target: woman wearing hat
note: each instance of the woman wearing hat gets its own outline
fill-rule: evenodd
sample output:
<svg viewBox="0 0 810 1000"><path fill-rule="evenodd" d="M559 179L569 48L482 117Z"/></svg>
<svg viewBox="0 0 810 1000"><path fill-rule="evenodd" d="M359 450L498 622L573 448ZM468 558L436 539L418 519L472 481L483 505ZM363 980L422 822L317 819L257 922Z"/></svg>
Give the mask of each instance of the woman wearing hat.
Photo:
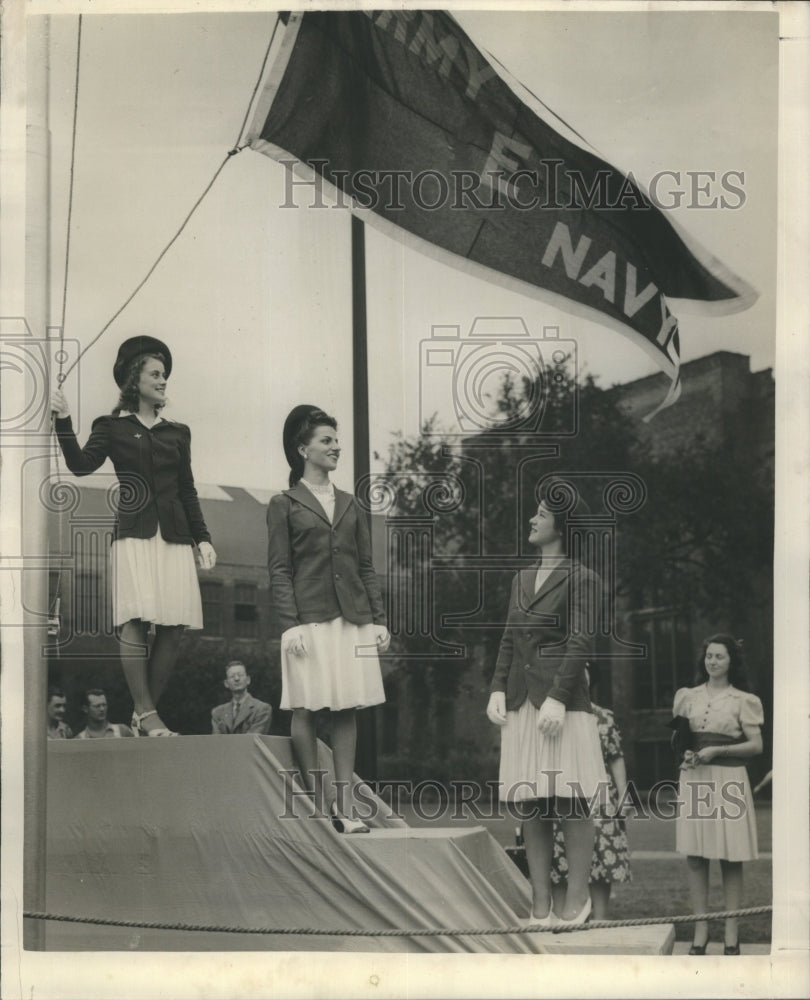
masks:
<svg viewBox="0 0 810 1000"><path fill-rule="evenodd" d="M384 651L390 643L381 594L372 562L370 538L366 521L353 496L334 487L329 478L337 466L340 453L335 419L311 404L294 407L284 424L283 445L290 468L289 488L271 499L268 509L268 560L272 598L283 630L281 648L282 682L281 709L292 710L291 738L303 780L314 795L317 809L327 808L341 833L367 832L368 826L347 814L351 811L342 793L352 785L356 744L355 709L380 704L385 700L377 651ZM325 787L318 766L315 712L329 710L335 782Z"/></svg>
<svg viewBox="0 0 810 1000"><path fill-rule="evenodd" d="M189 427L161 417L172 360L168 347L158 339L141 335L129 339L120 346L113 373L121 394L112 414L95 419L86 447L80 447L73 430L67 402L60 389L53 393L50 406L55 415L55 429L68 469L79 477L95 472L109 457L121 485L111 557L113 621L120 631L122 665L134 704L133 729L138 736L171 736L155 708L174 668L184 627L202 629L202 608L193 550L196 544L201 568L212 569L217 559L200 508L191 469ZM154 625L155 637L149 649L148 626Z"/></svg>
<svg viewBox="0 0 810 1000"><path fill-rule="evenodd" d="M541 494L539 505L530 522L528 542L540 550L540 565L518 572L513 581L506 624L498 653L487 711L488 719L501 728L500 796L521 819L533 899L530 924L585 923L590 913L589 874L594 841L594 827L588 806L607 786L596 720L591 708L586 669L597 627L602 582L596 574L566 556L568 533L566 513L557 501L571 494L566 487L551 480ZM554 818L562 822L568 861L568 882L562 911L555 915L552 909L551 878ZM588 509L581 499L572 513L586 516Z"/></svg>

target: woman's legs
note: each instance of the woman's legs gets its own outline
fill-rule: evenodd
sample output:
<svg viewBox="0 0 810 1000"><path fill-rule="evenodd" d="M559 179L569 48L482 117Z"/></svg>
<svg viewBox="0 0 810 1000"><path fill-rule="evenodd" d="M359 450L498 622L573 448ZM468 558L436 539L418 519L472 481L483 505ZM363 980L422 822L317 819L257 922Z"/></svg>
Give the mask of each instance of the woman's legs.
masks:
<svg viewBox="0 0 810 1000"><path fill-rule="evenodd" d="M120 627L119 640L121 648L120 655L123 671L134 705L134 712L139 715L154 710L155 706L150 693L148 681L149 653L147 638L147 624L139 620L132 620L125 623Z"/></svg>
<svg viewBox="0 0 810 1000"><path fill-rule="evenodd" d="M155 638L153 642L148 664L148 686L153 704L157 705L165 689L167 683L175 667L184 630L184 626L165 626L157 625Z"/></svg>
<svg viewBox="0 0 810 1000"><path fill-rule="evenodd" d="M567 818L562 821L568 867L566 900L563 912L557 915L566 920L574 919L580 912L590 897L589 888L589 877L593 853L594 837L594 822L588 818Z"/></svg>
<svg viewBox="0 0 810 1000"><path fill-rule="evenodd" d="M690 855L687 857L688 873L688 880L691 904L693 913L708 913L709 877L709 859ZM705 945L708 940L708 922L704 921L695 922L693 934L693 944L701 947Z"/></svg>
<svg viewBox="0 0 810 1000"><path fill-rule="evenodd" d="M291 735L293 747L303 786L313 793L316 811L324 812L323 774L319 772L319 767L316 732L316 717L314 712L300 708L293 710L291 725Z"/></svg>
<svg viewBox="0 0 810 1000"><path fill-rule="evenodd" d="M542 919L548 915L551 905L551 886L550 875L553 846L553 820L549 818L542 818L535 808L532 812L525 815L523 821L523 834L533 898L532 916Z"/></svg>
<svg viewBox="0 0 810 1000"><path fill-rule="evenodd" d="M148 623L136 619L125 623L120 627L121 662L127 684L133 700L134 711L138 716L157 711L156 707L176 662L184 626L156 626L156 636L150 653L148 642ZM141 728L146 732L166 727L159 715L155 714L145 719Z"/></svg>
<svg viewBox="0 0 810 1000"><path fill-rule="evenodd" d="M355 709L331 711L331 739L335 776L334 797L338 811L343 815L350 816L351 792L355 764L357 731Z"/></svg>
<svg viewBox="0 0 810 1000"><path fill-rule="evenodd" d="M590 894L592 905L592 917L596 920L604 920L609 919L609 902L611 891L611 883L604 881L596 881L590 883Z"/></svg>
<svg viewBox="0 0 810 1000"><path fill-rule="evenodd" d="M724 909L733 910L741 907L743 894L743 877L742 862L734 862L726 860L720 860L723 884L724 900ZM726 918L725 923L725 932L724 937L726 945L738 945L738 918Z"/></svg>

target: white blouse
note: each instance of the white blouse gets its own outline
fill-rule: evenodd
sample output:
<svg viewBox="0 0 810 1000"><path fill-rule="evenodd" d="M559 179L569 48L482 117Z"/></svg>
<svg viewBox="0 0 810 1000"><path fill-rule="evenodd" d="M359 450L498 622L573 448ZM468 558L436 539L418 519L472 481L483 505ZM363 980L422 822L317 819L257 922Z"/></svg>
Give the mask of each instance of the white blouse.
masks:
<svg viewBox="0 0 810 1000"><path fill-rule="evenodd" d="M327 487L317 487L302 478L299 481L308 488L315 498L323 508L327 516L330 523L333 523L335 506L335 490L334 486L330 481Z"/></svg>
<svg viewBox="0 0 810 1000"><path fill-rule="evenodd" d="M757 696L737 689L731 686L718 693L710 692L705 683L693 688L682 688L677 691L674 698L673 713L688 718L690 722L690 729L695 732L706 732L721 733L733 738L738 738L743 735L743 726L761 726L765 720L761 701Z"/></svg>

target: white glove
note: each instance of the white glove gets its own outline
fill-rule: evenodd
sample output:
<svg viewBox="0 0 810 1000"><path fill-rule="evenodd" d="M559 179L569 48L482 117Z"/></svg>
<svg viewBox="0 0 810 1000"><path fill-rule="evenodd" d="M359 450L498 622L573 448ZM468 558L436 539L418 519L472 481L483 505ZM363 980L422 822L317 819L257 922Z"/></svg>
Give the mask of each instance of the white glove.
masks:
<svg viewBox="0 0 810 1000"><path fill-rule="evenodd" d="M281 650L296 656L302 656L306 655L306 648L304 642L304 634L301 626L294 626L284 631L281 637Z"/></svg>
<svg viewBox="0 0 810 1000"><path fill-rule="evenodd" d="M488 719L494 724L500 726L505 725L507 720L506 713L506 698L504 692L497 691L491 693L486 711Z"/></svg>
<svg viewBox="0 0 810 1000"><path fill-rule="evenodd" d="M541 706L539 712L538 727L539 731L550 737L559 735L562 731L566 710L565 705L556 699L547 697Z"/></svg>
<svg viewBox="0 0 810 1000"><path fill-rule="evenodd" d="M390 644L391 638L389 631L384 625L376 625L374 628L375 641L379 652L385 652L388 648Z"/></svg>
<svg viewBox="0 0 810 1000"><path fill-rule="evenodd" d="M200 569L207 570L213 569L216 563L216 553L211 543L204 541L198 544L199 561Z"/></svg>

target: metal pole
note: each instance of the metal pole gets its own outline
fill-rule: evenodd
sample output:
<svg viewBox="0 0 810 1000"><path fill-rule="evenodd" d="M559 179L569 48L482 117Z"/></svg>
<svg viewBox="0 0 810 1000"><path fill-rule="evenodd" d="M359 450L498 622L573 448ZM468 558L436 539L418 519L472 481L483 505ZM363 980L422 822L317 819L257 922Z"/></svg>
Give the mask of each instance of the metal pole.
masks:
<svg viewBox="0 0 810 1000"><path fill-rule="evenodd" d="M368 474L370 467L368 361L365 250L364 222L352 215L351 222L352 274L353 364L354 434L353 441L355 483ZM377 762L375 708L370 708L358 712L357 773L366 780L373 781L377 779Z"/></svg>
<svg viewBox="0 0 810 1000"><path fill-rule="evenodd" d="M47 639L48 574L46 569L22 572L24 648L24 810L23 894L25 910L45 910L47 749L46 729L47 693L47 662L43 654ZM49 140L48 117L49 83L49 17L27 17L26 215L25 282L25 315L34 340L44 341L47 337L49 293ZM48 556L47 513L39 498L39 475L49 471L47 438L36 432L26 441L23 486L25 492L22 514L22 555L27 558ZM26 921L24 929L24 948L41 951L46 946L43 921ZM33 386L36 394L47 393L48 385Z"/></svg>

